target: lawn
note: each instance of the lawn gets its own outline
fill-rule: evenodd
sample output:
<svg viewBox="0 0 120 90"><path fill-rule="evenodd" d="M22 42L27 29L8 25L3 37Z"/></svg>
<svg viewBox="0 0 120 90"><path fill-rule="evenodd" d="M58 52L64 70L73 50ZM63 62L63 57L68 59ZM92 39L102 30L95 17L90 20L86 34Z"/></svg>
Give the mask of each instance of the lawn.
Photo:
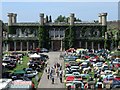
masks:
<svg viewBox="0 0 120 90"><path fill-rule="evenodd" d="M10 72L14 72L16 70L22 70L24 68L28 68L27 64L29 60L29 57L25 56L24 55L22 64L18 64L18 62L16 68L12 69L14 70L9 70Z"/></svg>
<svg viewBox="0 0 120 90"><path fill-rule="evenodd" d="M12 69L14 70L9 70L10 72L14 72L16 70L23 70L23 68L28 68L27 62L28 64L29 60L29 57L25 56L24 55L22 64L18 64L18 62L16 68ZM36 89L38 85L42 75L43 71L41 72L39 72L38 75L39 80L37 81L35 77L33 78L32 79L33 82L33 84L34 82Z"/></svg>
<svg viewBox="0 0 120 90"><path fill-rule="evenodd" d="M33 78L32 79L33 82L35 86L35 88L37 88L40 80L43 73L43 71L38 73L39 80L37 81L35 77Z"/></svg>

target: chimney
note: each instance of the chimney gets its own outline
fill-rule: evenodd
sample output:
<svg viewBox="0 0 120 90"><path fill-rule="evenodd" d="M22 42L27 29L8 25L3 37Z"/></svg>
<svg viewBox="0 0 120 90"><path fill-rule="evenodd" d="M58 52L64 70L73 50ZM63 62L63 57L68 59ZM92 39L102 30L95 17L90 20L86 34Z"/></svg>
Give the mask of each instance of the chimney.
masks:
<svg viewBox="0 0 120 90"><path fill-rule="evenodd" d="M16 23L17 19L16 20L17 14L13 14L12 19L12 23Z"/></svg>
<svg viewBox="0 0 120 90"><path fill-rule="evenodd" d="M107 13L101 13L102 21L102 25L105 26L107 25Z"/></svg>
<svg viewBox="0 0 120 90"><path fill-rule="evenodd" d="M74 13L71 13L70 15L70 19L69 22L70 20L70 25L73 25L74 23Z"/></svg>
<svg viewBox="0 0 120 90"><path fill-rule="evenodd" d="M12 19L13 13L8 13L8 26L11 26L12 24Z"/></svg>
<svg viewBox="0 0 120 90"><path fill-rule="evenodd" d="M44 13L40 13L40 25L44 25Z"/></svg>

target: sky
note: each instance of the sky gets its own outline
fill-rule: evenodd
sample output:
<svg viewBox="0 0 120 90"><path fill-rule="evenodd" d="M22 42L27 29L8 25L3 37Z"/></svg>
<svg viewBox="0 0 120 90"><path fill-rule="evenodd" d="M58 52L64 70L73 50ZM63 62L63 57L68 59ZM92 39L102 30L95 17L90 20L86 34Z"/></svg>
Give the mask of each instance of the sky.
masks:
<svg viewBox="0 0 120 90"><path fill-rule="evenodd" d="M45 2L39 1L35 2L29 1L24 2L23 0L16 0L16 2L9 2L9 0L2 0L2 2L0 4L1 8L0 6L1 11L0 14L3 21L4 22L8 22L7 12L8 13L12 12L13 13L17 13L17 22L38 22L40 19L39 15L40 13L44 13L46 15L51 15L53 20L57 18L59 15L63 15L67 17L71 14L69 13L75 13L75 17L79 18L84 21L89 21L98 20L98 14L103 12L107 12L108 14L108 18L107 16L108 21L114 20L118 20L118 4L117 0L115 1L117 2L91 2L78 2L78 0L77 0L74 2L68 2L68 0L65 1L67 2L54 2L54 0L50 1L52 2L47 2L47 0L43 1Z"/></svg>

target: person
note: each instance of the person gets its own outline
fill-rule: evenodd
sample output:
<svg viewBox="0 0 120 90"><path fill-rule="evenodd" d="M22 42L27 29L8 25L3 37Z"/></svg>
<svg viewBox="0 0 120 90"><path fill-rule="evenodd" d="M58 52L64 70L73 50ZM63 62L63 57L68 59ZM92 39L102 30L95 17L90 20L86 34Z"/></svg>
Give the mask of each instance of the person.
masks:
<svg viewBox="0 0 120 90"><path fill-rule="evenodd" d="M59 77L59 73L58 69L56 69L57 77Z"/></svg>
<svg viewBox="0 0 120 90"><path fill-rule="evenodd" d="M59 78L60 76L60 81L62 84L62 74L61 72Z"/></svg>
<svg viewBox="0 0 120 90"><path fill-rule="evenodd" d="M52 78L52 84L54 84L54 76L52 76L51 80Z"/></svg>
<svg viewBox="0 0 120 90"><path fill-rule="evenodd" d="M60 70L62 70L62 65L60 65Z"/></svg>
<svg viewBox="0 0 120 90"><path fill-rule="evenodd" d="M47 79L49 79L49 73L47 73Z"/></svg>
<svg viewBox="0 0 120 90"><path fill-rule="evenodd" d="M71 90L71 87L70 84L67 88L67 90Z"/></svg>
<svg viewBox="0 0 120 90"><path fill-rule="evenodd" d="M47 69L45 69L46 74L47 73Z"/></svg>

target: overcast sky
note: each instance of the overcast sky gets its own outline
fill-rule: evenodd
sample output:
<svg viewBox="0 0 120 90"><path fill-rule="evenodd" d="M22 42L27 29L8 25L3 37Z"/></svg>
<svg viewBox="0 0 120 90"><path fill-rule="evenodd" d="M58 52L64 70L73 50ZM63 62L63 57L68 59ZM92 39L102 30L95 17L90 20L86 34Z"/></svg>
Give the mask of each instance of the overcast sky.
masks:
<svg viewBox="0 0 120 90"><path fill-rule="evenodd" d="M58 15L63 15L68 17L70 14L71 13L75 13L75 15L78 19L79 18L84 21L89 21L98 20L98 13L105 12L109 13L108 14L108 20L118 20L118 4L117 0L115 1L117 2L113 2L110 0L112 2L93 2L95 0L87 0L92 2L82 2L84 0L80 0L78 1L82 1L81 2L77 2L78 0L74 0L75 2L68 2L68 0L63 0L67 2L54 2L54 0L50 1L52 2L47 2L47 0L46 0L43 2L41 2L38 0L38 2L29 2L25 0L26 2L18 0L15 2L7 2L10 0L2 0L2 3L0 3L1 8L0 13L1 16L3 21L6 22L8 21L7 13L11 12L16 13L17 13L17 21L20 22L38 22L39 20L39 14L41 13L45 13L45 15L51 15L52 17L52 19L56 19ZM21 2L16 2L19 1ZM32 1L34 0L30 0Z"/></svg>

